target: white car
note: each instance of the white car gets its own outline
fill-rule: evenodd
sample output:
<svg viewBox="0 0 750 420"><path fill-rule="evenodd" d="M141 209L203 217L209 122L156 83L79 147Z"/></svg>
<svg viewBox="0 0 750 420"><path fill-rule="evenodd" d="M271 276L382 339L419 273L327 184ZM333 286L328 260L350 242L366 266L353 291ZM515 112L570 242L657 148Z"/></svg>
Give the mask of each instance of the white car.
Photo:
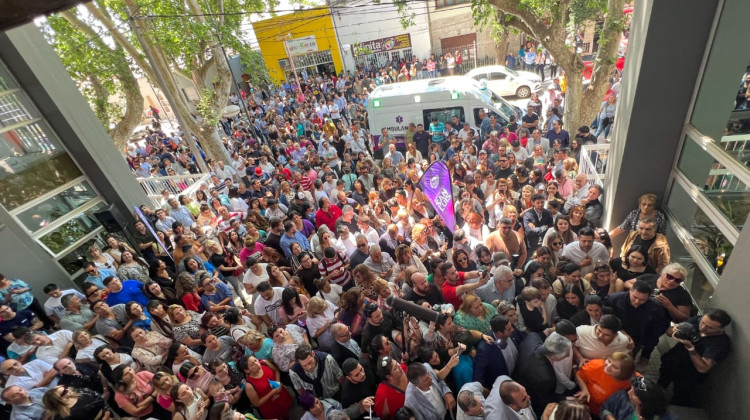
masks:
<svg viewBox="0 0 750 420"><path fill-rule="evenodd" d="M494 65L477 68L465 74L483 84L486 79L486 87L498 95L503 96L516 96L519 98L526 98L541 88L541 77L534 73L523 71L516 71L500 65Z"/></svg>

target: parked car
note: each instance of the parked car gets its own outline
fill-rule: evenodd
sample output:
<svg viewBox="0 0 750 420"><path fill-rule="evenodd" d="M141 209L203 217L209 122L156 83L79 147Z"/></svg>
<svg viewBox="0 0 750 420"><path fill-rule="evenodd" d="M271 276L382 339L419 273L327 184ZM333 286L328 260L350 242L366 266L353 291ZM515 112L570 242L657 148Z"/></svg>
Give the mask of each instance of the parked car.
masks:
<svg viewBox="0 0 750 420"><path fill-rule="evenodd" d="M500 96L516 96L519 98L526 98L541 88L541 77L534 73L523 71L517 71L498 65L481 67L474 69L465 75L480 82L485 79L487 88L491 90Z"/></svg>

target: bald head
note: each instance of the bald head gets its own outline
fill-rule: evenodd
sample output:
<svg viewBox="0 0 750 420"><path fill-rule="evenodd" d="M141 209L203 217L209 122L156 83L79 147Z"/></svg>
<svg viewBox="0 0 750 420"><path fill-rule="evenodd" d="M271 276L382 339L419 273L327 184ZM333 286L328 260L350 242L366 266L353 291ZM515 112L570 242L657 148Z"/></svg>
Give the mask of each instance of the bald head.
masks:
<svg viewBox="0 0 750 420"><path fill-rule="evenodd" d="M5 359L0 366L0 373L6 375L10 375L19 376L25 374L25 370L22 363L20 361L13 359Z"/></svg>

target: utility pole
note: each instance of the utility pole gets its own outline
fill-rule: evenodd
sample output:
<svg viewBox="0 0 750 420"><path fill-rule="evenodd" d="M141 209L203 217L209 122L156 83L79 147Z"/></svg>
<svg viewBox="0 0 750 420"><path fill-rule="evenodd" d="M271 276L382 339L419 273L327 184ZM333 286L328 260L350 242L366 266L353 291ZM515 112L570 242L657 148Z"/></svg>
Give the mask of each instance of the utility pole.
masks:
<svg viewBox="0 0 750 420"><path fill-rule="evenodd" d="M128 21L131 28L142 47L145 55L153 70L158 83L162 88L162 92L174 110L177 99L167 87L166 79L156 62L150 47L145 41L142 29L136 21L134 16L137 10L136 6L132 0L125 0L125 4L129 15ZM185 133L185 140L188 144L202 173L206 174L210 173L193 137L193 134L189 130L188 126L182 118L180 112L174 112L175 117ZM171 73L168 77L172 77Z"/></svg>
<svg viewBox="0 0 750 420"><path fill-rule="evenodd" d="M291 39L291 34L286 34L288 35L285 35L282 41L284 45L285 51L288 57L297 85L297 86L301 93L301 86L297 72L295 67L293 58L290 53L287 42L287 39Z"/></svg>
<svg viewBox="0 0 750 420"><path fill-rule="evenodd" d="M338 13L334 16L333 5L332 0L327 0L330 16L331 14L331 20L333 23L334 31L341 59L342 64L342 68L343 74L347 74L346 64L343 51L340 40L338 29L336 23L336 16Z"/></svg>

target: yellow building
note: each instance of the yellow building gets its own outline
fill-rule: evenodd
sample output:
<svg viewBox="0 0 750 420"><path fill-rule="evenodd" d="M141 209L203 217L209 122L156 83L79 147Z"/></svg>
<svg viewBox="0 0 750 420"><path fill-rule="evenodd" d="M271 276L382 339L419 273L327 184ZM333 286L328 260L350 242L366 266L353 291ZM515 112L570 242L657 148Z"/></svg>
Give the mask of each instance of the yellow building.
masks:
<svg viewBox="0 0 750 420"><path fill-rule="evenodd" d="M301 80L304 76L311 77L321 73L338 74L343 68L342 61L333 22L328 8L324 7L298 11L291 14L284 15L253 23L253 27L270 76L276 82L294 79L289 56L293 57L295 67Z"/></svg>

